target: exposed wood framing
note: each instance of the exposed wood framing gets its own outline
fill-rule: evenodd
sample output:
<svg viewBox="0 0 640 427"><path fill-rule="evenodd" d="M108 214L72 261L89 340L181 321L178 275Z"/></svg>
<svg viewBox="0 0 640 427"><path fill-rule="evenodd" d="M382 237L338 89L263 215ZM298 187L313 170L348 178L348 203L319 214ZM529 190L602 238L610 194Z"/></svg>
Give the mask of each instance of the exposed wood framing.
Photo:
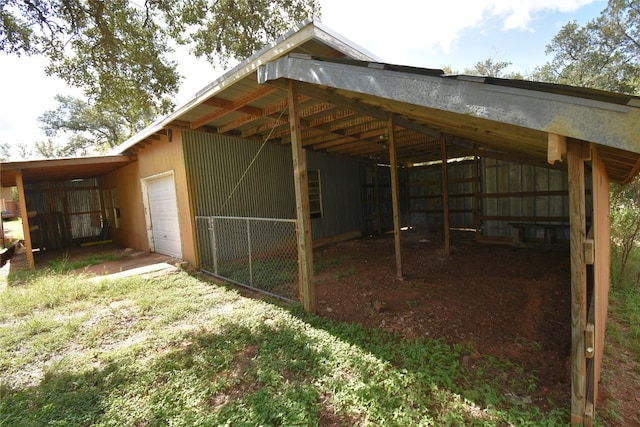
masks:
<svg viewBox="0 0 640 427"><path fill-rule="evenodd" d="M640 169L640 157L632 169L628 176L628 178L622 183L625 184L626 184L630 182L637 174Z"/></svg>
<svg viewBox="0 0 640 427"><path fill-rule="evenodd" d="M387 112L382 109L368 105L357 100L339 94L332 90L320 88L311 84L296 82L300 93L315 99L330 103L338 107L346 109L378 119L378 120L387 121ZM436 129L414 121L406 117L399 115L394 115L395 125L429 135L436 138L440 137L440 132ZM278 85L276 80L271 84Z"/></svg>
<svg viewBox="0 0 640 427"><path fill-rule="evenodd" d="M589 310L588 324L593 327L592 342L592 368L588 372L587 394L586 398L588 410L586 412L585 425L592 424L592 419L587 415L595 413L604 347L605 333L608 305L608 298L610 286L610 263L609 182L609 178L606 172L605 167L595 146L591 144L593 203L593 219L592 223L594 259L593 268L593 286L592 305Z"/></svg>
<svg viewBox="0 0 640 427"><path fill-rule="evenodd" d="M379 167L376 162L374 165L374 198L375 204L376 226L376 230L377 234L381 235L383 231L382 220L382 214L380 206L380 192Z"/></svg>
<svg viewBox="0 0 640 427"><path fill-rule="evenodd" d="M447 155L446 140L444 136L441 136L440 140L441 148L442 170L443 211L444 227L444 250L446 255L450 256L450 228L449 207L448 172Z"/></svg>
<svg viewBox="0 0 640 427"><path fill-rule="evenodd" d="M584 245L586 237L585 176L583 149L582 143L575 141L568 141L567 153L570 217L570 250L571 284L571 316L572 334L571 357L572 362L571 373L572 382L571 387L571 425L583 425L586 405L586 366L585 335L587 316L587 293L586 268L584 252Z"/></svg>
<svg viewBox="0 0 640 427"><path fill-rule="evenodd" d="M300 297L305 311L315 313L316 307L315 287L313 281L313 259L311 225L308 186L308 176L306 152L302 145L302 139L300 119L296 87L291 81L288 87L288 101L290 130L292 137L292 144L291 144L293 164L295 195L296 199L297 233Z"/></svg>
<svg viewBox="0 0 640 427"><path fill-rule="evenodd" d="M480 173L479 169L480 165L479 157L474 154L473 175L473 189L474 193L473 206L473 220L475 231L476 240L480 237L481 231L481 223L479 218L480 212L480 200L479 196L480 192L480 188L479 177Z"/></svg>
<svg viewBox="0 0 640 427"><path fill-rule="evenodd" d="M28 266L30 270L35 270L35 265L30 230L25 194L24 185L22 174L22 170L19 169L15 171L16 184L18 191L24 238Z"/></svg>
<svg viewBox="0 0 640 427"><path fill-rule="evenodd" d="M548 163L552 165L558 162L562 162L563 157L566 153L567 149L567 141L566 136L549 133L548 136L548 142L547 159Z"/></svg>
<svg viewBox="0 0 640 427"><path fill-rule="evenodd" d="M215 119L236 111L243 109L247 111L248 114L253 114L257 116L262 114L262 110L246 105L272 93L277 90L276 88L267 86L262 86L257 89L242 96L234 101L230 101L216 98L210 99L206 102L212 105L219 108L192 121L191 126L192 129L197 129L205 125Z"/></svg>
<svg viewBox="0 0 640 427"><path fill-rule="evenodd" d="M388 136L391 182L394 230L395 246L396 268L396 274L399 279L403 279L402 262L401 238L400 219L399 184L396 153L396 149L394 125L394 116L390 113L387 118L388 122Z"/></svg>

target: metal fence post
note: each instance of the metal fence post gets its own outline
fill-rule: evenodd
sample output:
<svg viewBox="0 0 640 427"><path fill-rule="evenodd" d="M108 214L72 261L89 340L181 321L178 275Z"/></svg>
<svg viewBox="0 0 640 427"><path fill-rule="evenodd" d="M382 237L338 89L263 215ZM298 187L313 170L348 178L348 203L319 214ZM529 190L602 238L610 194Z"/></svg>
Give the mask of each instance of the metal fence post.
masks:
<svg viewBox="0 0 640 427"><path fill-rule="evenodd" d="M246 221L247 227L247 237L248 259L249 269L250 285L254 287L253 280L253 273L252 258L251 239L250 224L250 220L248 217Z"/></svg>
<svg viewBox="0 0 640 427"><path fill-rule="evenodd" d="M213 264L214 268L214 272L217 276L218 272L217 248L215 228L215 217L209 217L209 225L210 225L209 229L211 233L210 239L212 248Z"/></svg>

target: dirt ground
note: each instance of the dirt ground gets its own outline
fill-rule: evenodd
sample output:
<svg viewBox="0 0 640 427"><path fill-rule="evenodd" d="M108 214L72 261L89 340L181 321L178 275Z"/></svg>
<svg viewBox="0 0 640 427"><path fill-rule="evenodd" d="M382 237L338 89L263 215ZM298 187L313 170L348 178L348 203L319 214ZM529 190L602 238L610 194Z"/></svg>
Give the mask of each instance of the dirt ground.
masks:
<svg viewBox="0 0 640 427"><path fill-rule="evenodd" d="M569 255L567 251L547 251L477 243L472 233L452 232L451 256L444 255L442 234L412 230L403 234L403 280L396 278L393 236L358 239L314 250L315 261L320 270L315 276L318 314L336 320L354 322L400 334L409 339L418 337L441 338L452 344L471 344L477 351L465 356L463 362L471 367L480 360L483 353L519 364L539 379L537 389L531 396L531 402L544 410L553 405L568 405L570 394L570 350L571 344ZM639 412L640 380L631 363L626 368L615 361L605 360L605 369L609 369L606 386L602 386L598 408L607 407L610 396L616 396L619 420L606 425L636 425L633 417ZM162 255L130 252L125 258L82 269L85 273L102 275L159 262L176 262ZM123 249L112 245L75 249L65 252L67 259L86 257L92 254L123 253ZM36 264L43 267L49 258L61 257L60 252L36 255ZM22 256L11 260L15 267L20 266Z"/></svg>
<svg viewBox="0 0 640 427"><path fill-rule="evenodd" d="M538 387L531 397L532 403L545 410L552 405L569 407L571 392L571 335L570 302L571 296L569 252L516 248L509 246L478 243L469 232L453 232L449 257L444 254L443 234L413 230L403 233L403 279L398 279L396 274L393 236L354 240L317 250L313 255L319 265L331 265L334 259L338 265L315 275L318 314L338 320L354 322L400 334L409 339L417 337L441 338L452 344L471 344L479 353L463 359L472 369L481 353L516 363L538 378ZM640 391L640 377L629 357L609 342L610 349L605 357L597 409L601 425L616 426L639 425Z"/></svg>
<svg viewBox="0 0 640 427"><path fill-rule="evenodd" d="M450 256L444 255L442 235L415 231L403 233L403 280L396 278L393 236L355 240L318 250L315 257L321 265L331 259L344 260L339 267L316 274L317 312L324 316L383 329L410 338L422 337L441 338L452 344L472 344L477 351L519 364L540 380L538 390L531 398L543 408L548 408L548 401L565 402L570 395L570 349L571 345L569 256L567 252L550 252L476 243L472 233L452 232ZM472 365L475 361L473 355L464 361Z"/></svg>

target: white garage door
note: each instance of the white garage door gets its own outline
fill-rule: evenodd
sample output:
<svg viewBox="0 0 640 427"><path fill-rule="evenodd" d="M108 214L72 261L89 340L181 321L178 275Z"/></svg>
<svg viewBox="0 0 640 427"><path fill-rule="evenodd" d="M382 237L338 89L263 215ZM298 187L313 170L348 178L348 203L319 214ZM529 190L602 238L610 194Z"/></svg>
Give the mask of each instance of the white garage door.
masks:
<svg viewBox="0 0 640 427"><path fill-rule="evenodd" d="M148 202L151 231L151 235L155 252L171 256L180 259L182 258L178 213L176 195L173 175L147 181L147 188Z"/></svg>

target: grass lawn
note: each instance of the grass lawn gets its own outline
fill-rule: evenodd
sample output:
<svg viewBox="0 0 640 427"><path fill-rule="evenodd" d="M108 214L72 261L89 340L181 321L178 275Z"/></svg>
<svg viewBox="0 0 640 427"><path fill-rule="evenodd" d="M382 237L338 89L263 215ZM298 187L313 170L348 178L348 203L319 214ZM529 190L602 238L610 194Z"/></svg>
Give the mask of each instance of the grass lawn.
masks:
<svg viewBox="0 0 640 427"><path fill-rule="evenodd" d="M567 425L569 407L543 413L528 399L536 381L522 372L514 376L499 375L506 367L497 360L476 354L472 348L449 345L440 340L404 340L397 336L303 313L298 307L285 307L264 301L245 298L236 291L184 272L147 279L137 277L96 284L70 273L48 271L29 276L26 283L13 283L0 293L0 426L81 425L180 425L184 426L209 425L356 425L395 426L444 425L450 426ZM477 362L471 366L464 361L471 357ZM518 372L517 367L509 366L509 372Z"/></svg>

